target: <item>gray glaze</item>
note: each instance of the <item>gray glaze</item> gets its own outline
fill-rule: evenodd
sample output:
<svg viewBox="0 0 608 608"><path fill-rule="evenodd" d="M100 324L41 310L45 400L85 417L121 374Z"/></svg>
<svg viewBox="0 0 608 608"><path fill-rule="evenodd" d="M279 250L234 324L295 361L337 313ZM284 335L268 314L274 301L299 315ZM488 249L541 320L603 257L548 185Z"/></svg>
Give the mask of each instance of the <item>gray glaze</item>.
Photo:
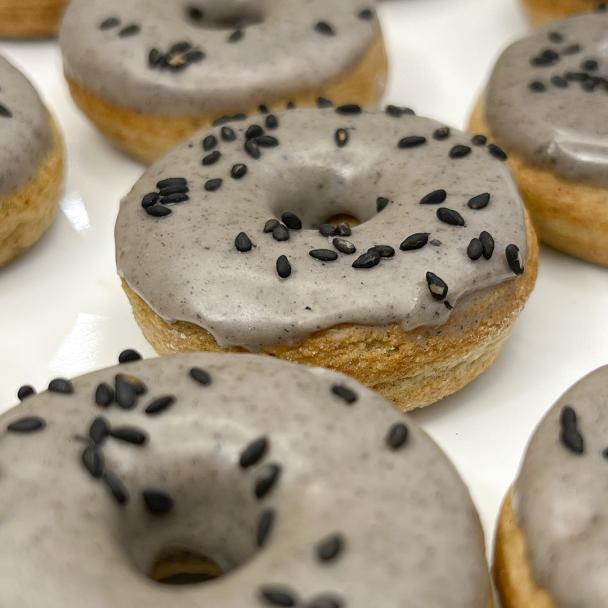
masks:
<svg viewBox="0 0 608 608"><path fill-rule="evenodd" d="M250 124L265 124L263 115L229 125L237 131L238 139L230 143L221 142L219 127L197 135L151 167L122 202L116 226L116 249L119 274L163 319L189 321L207 329L221 345L237 345L253 350L263 345L296 342L316 332L345 322L375 326L398 323L409 329L446 322L451 312L444 302L432 299L426 281L427 270L441 277L449 286L447 301L454 306L462 296L514 278L505 258L505 247L512 242L519 247L524 261L528 258L523 207L505 164L490 155L486 147L475 145L467 158L449 159L449 151L455 144L470 144L469 136L454 131L444 142L432 139L440 123L412 116L395 118L382 113L345 116L329 110L294 110L278 115L280 127L267 132L281 140L279 147L262 149L262 158L253 161L243 150L244 133ZM355 255L339 255L338 261L324 263L310 257L309 250L320 248L333 249L332 239L324 237L313 227L340 212L349 212L363 221L348 238L359 249ZM140 204L160 179L182 176L189 180L190 201L172 206L173 214L161 219L149 217ZM291 232L289 242L278 242L262 231L267 219L292 211L302 218L305 230ZM369 270L356 270L350 265L369 248L384 243L397 249L396 256ZM494 257L473 262L467 256L468 243L486 229L496 238ZM202 166L202 139L209 134L217 134L222 158L213 166ZM399 252L400 243L411 233L429 232L430 243L418 251ZM441 223L435 213L443 206L459 211L466 221L466 228ZM447 199L442 205L420 205L421 197L441 187L447 191ZM289 257L294 273L287 280L280 279L275 269L276 259L283 254ZM427 143L414 149L397 149L400 138L413 135L426 136ZM247 254L235 249L235 237L243 230L256 246ZM469 198L487 192L491 194L490 204L483 210L468 209ZM246 163L250 172L240 180L231 179L230 170L235 163ZM350 132L349 145L338 149L333 136L340 127ZM203 186L210 178L223 178L222 188L208 193ZM394 201L378 214L375 208L380 195Z"/></svg>
<svg viewBox="0 0 608 608"><path fill-rule="evenodd" d="M0 197L8 196L35 176L43 158L52 145L52 133L48 113L36 91L26 77L4 58L0 56L0 102L13 116L6 116L4 110L0 116Z"/></svg>
<svg viewBox="0 0 608 608"><path fill-rule="evenodd" d="M362 59L379 32L378 19L365 20L358 17L361 10L375 4L367 0L201 0L197 1L135 0L105 0L101 2L74 0L67 10L60 37L66 73L81 86L110 103L148 114L167 116L197 115L245 108L310 89L314 90L335 80ZM193 44L206 54L206 58L178 73L149 68L148 55L153 48L166 52L175 44L183 41ZM246 17L257 21L245 27L243 39L233 43L226 41L235 30L235 25L218 27L223 20L232 21ZM195 5L205 10L209 20L198 25L188 17L187 7ZM320 34L314 28L318 21L330 23L336 33L332 36ZM105 30L98 27L109 17L119 18L121 25ZM121 37L120 30L135 24L142 30L133 36Z"/></svg>
<svg viewBox="0 0 608 608"><path fill-rule="evenodd" d="M510 46L501 56L494 70L487 90L486 105L486 116L493 134L503 146L522 155L528 162L549 168L562 178L603 186L608 185L608 80L601 81L592 92L584 90L579 82L570 81L567 88L556 87L550 80L555 76L562 76L568 72L585 72L593 76L608 79L608 13L594 13L575 17L553 24ZM560 59L551 65L539 67L531 65L530 59L548 48L559 53ZM587 59L596 59L599 63L598 70L584 70L580 65ZM544 92L533 92L528 85L535 81L543 82ZM568 46L579 44L582 50L572 54L564 54ZM563 37L563 42L553 42L550 38L552 31Z"/></svg>
<svg viewBox="0 0 608 608"><path fill-rule="evenodd" d="M608 605L608 527L606 521L608 460L602 453L608 446L608 365L588 375L566 392L543 420L531 440L516 486L516 508L527 542L528 553L535 581L550 593L558 608L595 608ZM567 449L560 440L560 414L565 405L573 406L578 418L578 428L584 439L584 454L578 454Z"/></svg>
<svg viewBox="0 0 608 608"><path fill-rule="evenodd" d="M321 595L336 596L349 608L400 608L485 608L489 591L482 530L469 493L452 465L432 440L379 396L343 375L256 356L193 354L133 363L75 379L73 396L44 392L0 417L0 604L24 608L105 607L250 608L266 605L258 596L261 585L285 586L306 603ZM95 416L105 416L113 428L129 424L145 430L150 440L142 448L108 438L102 446L106 468L122 480L131 497L124 507L117 504L100 481L93 479L81 465L82 440ZM156 584L142 574L149 571L158 553L167 548L184 547L210 556L232 572L216 582L180 588ZM135 375L149 390L134 410L102 409L92 403L99 382L113 383L116 373ZM144 509L141 492L149 487L161 490L172 496L175 508L166 516L152 516ZM253 484L268 463L280 463L283 473L273 491L259 502L253 495ZM237 465L244 446L264 435L271 445L263 461L246 471ZM314 556L317 543L335 533L344 537L344 551L334 562L323 564ZM254 542L257 518L267 508L276 509L276 523L265 547L257 553ZM28 436L5 432L7 425L32 414L45 418L48 427ZM397 422L408 423L409 441L399 450L390 450L385 441L388 430ZM153 418L142 411L154 397L170 394L177 398L172 408ZM359 398L350 406L331 392L336 383L351 388ZM193 366L209 371L213 382L205 387L194 382L188 374Z"/></svg>

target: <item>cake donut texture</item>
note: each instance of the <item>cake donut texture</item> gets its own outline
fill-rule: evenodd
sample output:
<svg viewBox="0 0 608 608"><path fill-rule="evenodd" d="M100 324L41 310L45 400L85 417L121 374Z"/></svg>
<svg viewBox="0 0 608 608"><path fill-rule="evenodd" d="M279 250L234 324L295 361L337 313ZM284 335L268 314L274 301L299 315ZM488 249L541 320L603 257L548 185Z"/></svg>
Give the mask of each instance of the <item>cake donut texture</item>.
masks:
<svg viewBox="0 0 608 608"><path fill-rule="evenodd" d="M367 113L352 105L321 110L305 109L252 117L201 132L151 167L122 202L116 226L117 268L145 335L159 353L229 350L261 352L307 364L333 368L358 378L405 409L431 403L461 387L493 363L535 281L538 247L498 147L472 144L470 137L392 106L384 113ZM331 226L330 218L356 218L360 225L343 222Z"/></svg>
<svg viewBox="0 0 608 608"><path fill-rule="evenodd" d="M52 221L56 212L63 181L63 142L58 128L35 90L26 77L5 59L0 56L0 267L6 264L40 238Z"/></svg>
<svg viewBox="0 0 608 608"><path fill-rule="evenodd" d="M38 38L52 36L56 34L65 5L68 0L0 0L0 37L7 38Z"/></svg>
<svg viewBox="0 0 608 608"><path fill-rule="evenodd" d="M355 101L364 105L376 102L384 90L387 66L381 30L371 1L355 0L221 0L167 2L163 0L109 0L93 4L87 0L73 0L62 25L61 42L67 79L75 101L106 136L129 153L147 162L153 161L198 128L207 127L220 116L255 111L260 104L271 109L283 109L288 105L313 105L319 95L341 103Z"/></svg>
<svg viewBox="0 0 608 608"><path fill-rule="evenodd" d="M608 413L605 406L608 400L608 365L588 375L566 392L539 425L530 443L512 496L507 497L500 520L496 551L496 577L505 608L596 608L608 604L608 534L605 517L607 490L603 481L608 463Z"/></svg>
<svg viewBox="0 0 608 608"><path fill-rule="evenodd" d="M48 392L30 398L1 417L0 460L2 464L0 582L3 604L23 608L62 608L70 604L90 608L149 606L248 608L253 607L370 608L382 596L382 606L432 606L436 608L486 608L491 596L482 531L469 493L450 462L430 438L376 394L343 375L259 356L191 354L125 364L70 381L54 380ZM150 579L158 558L186 551L213 561L226 576L209 583L173 588Z"/></svg>
<svg viewBox="0 0 608 608"><path fill-rule="evenodd" d="M522 0L523 5L529 19L534 25L541 25L572 15L589 12L595 9L604 9L607 3L597 0Z"/></svg>
<svg viewBox="0 0 608 608"><path fill-rule="evenodd" d="M494 70L484 97L473 115L470 128L472 132L489 135L508 151L512 169L541 240L562 251L599 264L608 265L608 119L608 59L605 52L608 39L608 13L600 12L571 18L544 29L514 44L503 53Z"/></svg>

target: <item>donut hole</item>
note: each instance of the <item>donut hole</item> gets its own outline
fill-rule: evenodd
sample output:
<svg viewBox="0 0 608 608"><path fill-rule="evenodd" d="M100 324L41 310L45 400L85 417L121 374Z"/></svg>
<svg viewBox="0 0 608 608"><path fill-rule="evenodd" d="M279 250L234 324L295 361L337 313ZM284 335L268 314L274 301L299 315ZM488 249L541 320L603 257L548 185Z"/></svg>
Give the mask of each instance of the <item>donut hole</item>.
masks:
<svg viewBox="0 0 608 608"><path fill-rule="evenodd" d="M202 554L180 548L166 548L156 559L148 577L159 583L170 585L187 585L203 583L218 579L226 574L219 564L211 558Z"/></svg>
<svg viewBox="0 0 608 608"><path fill-rule="evenodd" d="M263 3L259 0L206 0L208 1L191 2L186 5L186 17L190 24L203 29L224 30L237 30L263 22L265 18L265 12L263 8Z"/></svg>

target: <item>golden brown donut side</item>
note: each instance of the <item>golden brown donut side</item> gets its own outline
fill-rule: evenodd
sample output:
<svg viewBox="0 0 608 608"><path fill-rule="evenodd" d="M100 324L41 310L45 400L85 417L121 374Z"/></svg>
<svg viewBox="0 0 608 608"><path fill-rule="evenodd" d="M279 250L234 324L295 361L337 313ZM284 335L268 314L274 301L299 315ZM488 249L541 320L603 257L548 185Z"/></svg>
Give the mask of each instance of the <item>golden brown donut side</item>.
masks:
<svg viewBox="0 0 608 608"><path fill-rule="evenodd" d="M495 551L494 578L504 608L558 608L546 590L539 587L533 579L527 555L526 542L524 532L519 526L512 504L512 489L507 495L503 503L497 529Z"/></svg>
<svg viewBox="0 0 608 608"><path fill-rule="evenodd" d="M88 116L101 132L119 148L148 165L163 155L196 130L211 126L217 115L205 115L188 117L170 118L145 114L112 105L82 88L73 79L65 75L73 98L82 111ZM382 33L377 38L360 62L338 80L321 87L317 90L297 91L288 98L269 100L266 104L270 110L284 109L289 100L299 106L314 106L318 96L326 97L337 104L356 102L363 106L375 104L384 92L388 71L388 63ZM257 108L234 106L225 108L224 114L244 112L257 113Z"/></svg>
<svg viewBox="0 0 608 608"><path fill-rule="evenodd" d="M600 3L595 0L522 0L523 7L530 22L537 27L563 18L568 16L591 11Z"/></svg>
<svg viewBox="0 0 608 608"><path fill-rule="evenodd" d="M608 189L600 187L587 185L563 179L547 169L530 164L522 157L507 149L509 156L509 164L541 241L563 252L600 265L608 266ZM470 119L469 132L486 134L492 141L496 140L485 117L483 97L477 104Z"/></svg>
<svg viewBox="0 0 608 608"><path fill-rule="evenodd" d="M53 145L41 163L38 171L34 178L9 196L0 201L0 267L5 265L38 241L51 224L56 214L63 186L64 166L64 147L62 135L56 122L51 118L53 133Z"/></svg>
<svg viewBox="0 0 608 608"><path fill-rule="evenodd" d="M37 38L54 36L57 32L67 0L0 0L0 38Z"/></svg>
<svg viewBox="0 0 608 608"><path fill-rule="evenodd" d="M397 324L380 327L345 324L319 332L295 346L273 346L262 349L262 353L303 364L330 368L352 376L380 393L404 411L428 405L462 388L489 367L496 359L535 283L538 266L538 244L531 222L527 220L528 255L525 274L496 287L472 294L459 302L448 322L438 327L422 327L408 332ZM186 322L167 323L158 315L123 280L123 287L133 307L134 314L145 336L159 354L206 351L245 352L242 348L221 348L211 334L199 326Z"/></svg>

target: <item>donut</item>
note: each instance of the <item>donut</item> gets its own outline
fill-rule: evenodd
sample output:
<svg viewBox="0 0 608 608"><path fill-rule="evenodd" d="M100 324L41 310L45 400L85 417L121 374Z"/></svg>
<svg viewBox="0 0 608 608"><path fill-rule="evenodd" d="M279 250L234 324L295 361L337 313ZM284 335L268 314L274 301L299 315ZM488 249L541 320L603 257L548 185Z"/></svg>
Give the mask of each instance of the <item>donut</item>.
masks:
<svg viewBox="0 0 608 608"><path fill-rule="evenodd" d="M525 12L529 20L533 25L540 26L563 18L569 16L596 10L606 10L606 2L595 0L522 0L522 4Z"/></svg>
<svg viewBox="0 0 608 608"><path fill-rule="evenodd" d="M26 77L5 59L0 56L0 267L5 265L38 240L50 225L56 213L63 183L64 163L63 141L58 127L33 87Z"/></svg>
<svg viewBox="0 0 608 608"><path fill-rule="evenodd" d="M606 104L608 93L608 68L604 45L608 26L608 13L596 13L568 19L517 42L505 51L496 65L484 95L474 111L470 125L471 132L488 135L509 153L511 168L541 240L560 251L604 266L608 265L608 134Z"/></svg>
<svg viewBox="0 0 608 608"><path fill-rule="evenodd" d="M339 374L255 355L189 354L135 362L131 351L124 364L73 380L53 379L47 392L26 397L21 405L0 416L1 507L0 538L0 584L4 606L60 608L66 606L130 608L134 606L189 608L196 606L251 607L362 608L382 604L446 608L487 608L491 603L482 529L468 490L445 455L427 435L375 393ZM151 581L160 560L171 577L193 575L200 566L214 582L173 588Z"/></svg>
<svg viewBox="0 0 608 608"><path fill-rule="evenodd" d="M338 103L356 102L365 105L375 103L383 93L387 72L387 63L381 29L371 0L216 0L167 2L163 0L108 0L93 4L88 0L73 0L67 10L60 37L67 80L75 102L106 136L121 149L147 163L152 162L195 131L227 116L240 116L253 111L291 108L297 105L309 106L331 99Z"/></svg>
<svg viewBox="0 0 608 608"><path fill-rule="evenodd" d="M504 608L596 608L608 604L608 551L606 541L608 530L605 518L605 507L608 494L603 480L608 461L608 414L605 406L608 399L608 365L586 376L566 392L540 423L529 444L520 473L503 506L497 534L495 573Z"/></svg>
<svg viewBox="0 0 608 608"><path fill-rule="evenodd" d="M332 108L295 110L234 121L197 134L148 169L121 204L115 231L118 272L145 337L160 354L199 351L246 351L263 353L300 363L332 368L356 378L405 409L427 405L465 385L494 362L535 282L538 250L535 238L498 146L473 144L470 137L434 121L413 116L408 109L389 106L386 112L365 112L353 103Z"/></svg>
<svg viewBox="0 0 608 608"><path fill-rule="evenodd" d="M54 36L57 32L63 11L68 0L0 0L0 38L41 38Z"/></svg>

